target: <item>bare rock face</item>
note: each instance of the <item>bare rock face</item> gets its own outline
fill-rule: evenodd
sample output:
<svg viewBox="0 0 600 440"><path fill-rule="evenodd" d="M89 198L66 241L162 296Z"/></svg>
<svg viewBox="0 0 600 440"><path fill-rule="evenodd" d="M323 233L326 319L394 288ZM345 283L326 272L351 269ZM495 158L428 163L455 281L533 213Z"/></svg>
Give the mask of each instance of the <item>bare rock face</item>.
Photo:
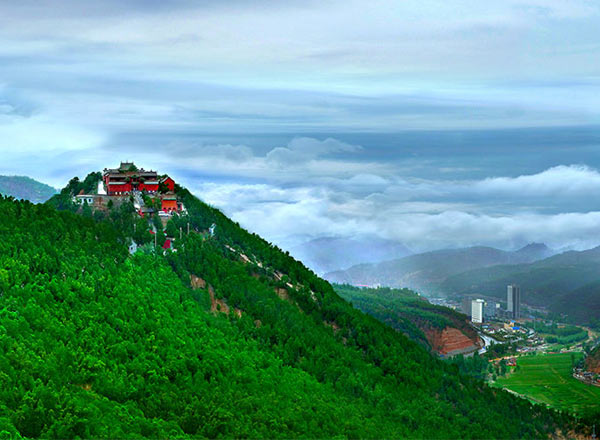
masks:
<svg viewBox="0 0 600 440"><path fill-rule="evenodd" d="M206 281L203 279L192 274L190 277L191 288L196 289L202 289L206 288Z"/></svg>

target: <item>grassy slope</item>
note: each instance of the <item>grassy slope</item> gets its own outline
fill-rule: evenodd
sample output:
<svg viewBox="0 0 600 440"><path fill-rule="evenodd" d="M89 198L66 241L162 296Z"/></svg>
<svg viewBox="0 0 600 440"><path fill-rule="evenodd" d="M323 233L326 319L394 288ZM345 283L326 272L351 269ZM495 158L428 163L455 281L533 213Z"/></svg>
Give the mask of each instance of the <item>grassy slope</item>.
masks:
<svg viewBox="0 0 600 440"><path fill-rule="evenodd" d="M564 353L560 354L554 354L518 357L519 370L512 373L507 377L498 378L495 385L505 387L515 392L529 397L536 401L564 410L579 411L597 407L600 400L600 388L587 385L578 381L571 376L572 370L571 353ZM581 353L576 353L576 361L582 357Z"/></svg>

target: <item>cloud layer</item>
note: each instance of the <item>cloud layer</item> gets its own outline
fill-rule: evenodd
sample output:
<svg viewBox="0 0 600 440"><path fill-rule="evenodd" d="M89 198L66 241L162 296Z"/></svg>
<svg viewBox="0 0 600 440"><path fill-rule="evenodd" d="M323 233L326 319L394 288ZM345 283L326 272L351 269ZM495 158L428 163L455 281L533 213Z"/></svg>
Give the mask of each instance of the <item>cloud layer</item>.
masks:
<svg viewBox="0 0 600 440"><path fill-rule="evenodd" d="M556 248L568 247L585 248L599 244L600 213L589 201L600 197L600 173L594 169L575 165L552 168L533 175L490 178L476 181L412 180L396 179L392 182L376 176L333 180L310 185L312 177L308 177L304 185L300 183L288 188L262 184L202 184L195 190L213 204L220 206L237 221L287 247L292 247L299 241L321 236L351 236L363 234L372 234L399 241L416 250L485 244L509 248L519 247L531 241L544 242ZM573 212L560 212L564 206L572 206Z"/></svg>
<svg viewBox="0 0 600 440"><path fill-rule="evenodd" d="M475 244L510 247L541 240L555 247L596 245L600 167L600 63L600 6L588 0L512 0L492 3L469 0L438 2L423 0L366 2L350 0L267 2L167 0L163 1L111 0L87 4L75 0L27 1L0 3L0 174L26 174L60 187L72 177L129 159L170 173L201 197L225 210L243 225L284 246L318 236L370 234L401 241L415 250Z"/></svg>

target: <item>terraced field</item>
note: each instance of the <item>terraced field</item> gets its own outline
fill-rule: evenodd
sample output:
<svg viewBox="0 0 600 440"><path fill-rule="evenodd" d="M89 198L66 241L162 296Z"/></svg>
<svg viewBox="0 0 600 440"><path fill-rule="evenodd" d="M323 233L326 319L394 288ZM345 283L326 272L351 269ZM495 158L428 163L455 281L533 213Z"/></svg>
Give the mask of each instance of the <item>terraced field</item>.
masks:
<svg viewBox="0 0 600 440"><path fill-rule="evenodd" d="M517 361L519 369L515 370L506 377L499 378L493 385L509 389L516 393L526 396L536 402L550 405L557 408L576 412L588 408L598 408L600 404L600 388L581 383L572 377L572 362L571 353L563 353L559 354L553 354L519 357ZM574 353L576 362L582 357L582 353Z"/></svg>

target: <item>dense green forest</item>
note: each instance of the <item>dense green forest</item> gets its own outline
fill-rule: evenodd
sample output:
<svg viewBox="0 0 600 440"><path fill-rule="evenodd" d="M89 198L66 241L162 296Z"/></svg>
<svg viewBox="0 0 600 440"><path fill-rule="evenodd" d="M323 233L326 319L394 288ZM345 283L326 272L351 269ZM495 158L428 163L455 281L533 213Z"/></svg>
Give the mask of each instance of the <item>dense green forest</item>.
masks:
<svg viewBox="0 0 600 440"><path fill-rule="evenodd" d="M406 335L413 340L431 349L431 345L426 336L425 331L432 329L442 330L449 327L458 329L476 340L477 334L467 323L467 317L460 313L449 308L435 305L430 303L425 299L409 289L399 289L386 287L372 288L362 288L344 284L345 285L334 284L335 291L343 298L362 311L371 315Z"/></svg>
<svg viewBox="0 0 600 440"><path fill-rule="evenodd" d="M191 230L175 241L176 252L152 252L148 221L137 218L128 203L105 213L57 211L54 205L70 208L66 191L49 205L36 205L7 198L0 199L0 342L0 436L59 438L90 437L241 437L490 438L538 438L577 427L573 419L485 385L480 380L459 373L457 366L443 363L402 334L358 310L338 296L330 285L285 253L235 223L182 188L176 188L190 215L173 218L166 233ZM135 235L144 249L131 257L126 248ZM213 222L216 226L214 237L205 232Z"/></svg>

